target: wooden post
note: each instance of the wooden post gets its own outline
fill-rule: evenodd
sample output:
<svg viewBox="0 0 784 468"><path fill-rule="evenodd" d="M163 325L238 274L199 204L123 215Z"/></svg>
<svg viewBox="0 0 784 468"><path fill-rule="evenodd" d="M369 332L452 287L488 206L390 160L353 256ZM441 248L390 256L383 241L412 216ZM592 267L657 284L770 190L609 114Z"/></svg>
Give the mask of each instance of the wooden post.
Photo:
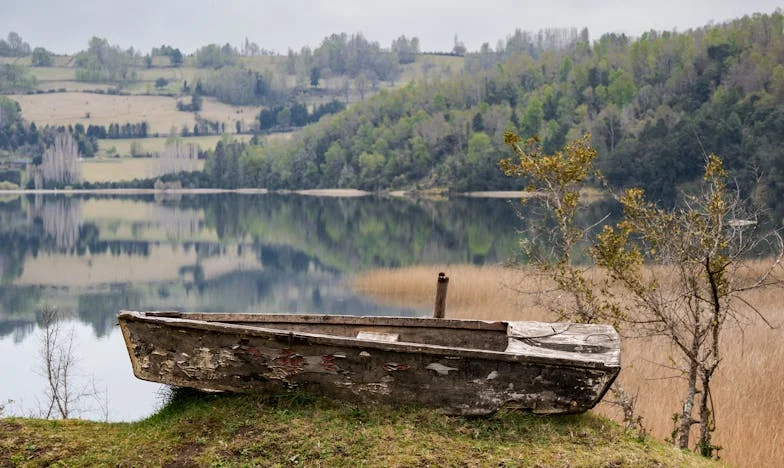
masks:
<svg viewBox="0 0 784 468"><path fill-rule="evenodd" d="M443 272L440 272L438 276L436 296L435 301L435 305L433 317L436 318L444 318L445 314L447 290L449 279Z"/></svg>

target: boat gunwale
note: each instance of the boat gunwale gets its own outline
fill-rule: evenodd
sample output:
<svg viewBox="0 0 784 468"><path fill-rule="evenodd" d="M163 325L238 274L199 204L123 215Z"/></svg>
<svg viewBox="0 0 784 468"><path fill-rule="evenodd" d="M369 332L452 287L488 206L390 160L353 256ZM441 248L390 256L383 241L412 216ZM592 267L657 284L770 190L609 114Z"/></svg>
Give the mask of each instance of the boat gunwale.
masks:
<svg viewBox="0 0 784 468"><path fill-rule="evenodd" d="M506 332L509 321L491 321L467 319L437 319L429 317L372 316L337 315L315 314L272 314L189 312L149 311L144 312L123 310L119 313L129 313L142 314L147 317L157 317L178 318L211 322L273 322L277 321L301 324L330 324L353 325L382 326L451 328L469 330Z"/></svg>
<svg viewBox="0 0 784 468"><path fill-rule="evenodd" d="M576 359L565 356L540 356L527 354L427 344L412 342L385 342L307 332L223 322L218 320L210 321L183 317L184 313L121 311L118 315L118 320L136 321L220 332L228 332L252 336L273 336L284 339L296 337L307 339L319 344L405 353L419 353L437 355L447 355L456 357L537 364L559 367L584 368L618 373L620 369L620 353L579 354L586 359ZM447 319L446 328L460 328L455 325L478 324L485 324L498 328L469 328L467 329L505 331L510 321L482 321ZM441 319L416 318L404 317L419 325L401 325L406 326L434 327L441 326ZM400 317L352 316L333 316L357 321L356 326L363 323L357 319L372 319L383 322L387 319L399 322ZM295 314L297 315L275 315L275 317L306 317L310 318L333 317L324 315ZM216 318L221 315L234 317L245 316L249 317L254 314L214 314ZM126 341L126 346L130 349L130 343Z"/></svg>

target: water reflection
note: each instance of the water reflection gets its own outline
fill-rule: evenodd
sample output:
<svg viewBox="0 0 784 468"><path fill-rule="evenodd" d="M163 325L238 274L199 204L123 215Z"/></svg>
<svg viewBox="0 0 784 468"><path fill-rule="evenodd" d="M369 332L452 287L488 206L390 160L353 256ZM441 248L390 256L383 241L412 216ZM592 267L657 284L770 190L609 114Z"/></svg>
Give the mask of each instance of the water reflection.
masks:
<svg viewBox="0 0 784 468"><path fill-rule="evenodd" d="M198 210L190 209L181 209L175 206L169 206L157 204L149 204L147 210L149 214L148 218L152 225L159 227L165 234L168 239L178 240L194 238L203 228L203 218Z"/></svg>
<svg viewBox="0 0 784 468"><path fill-rule="evenodd" d="M28 220L42 221L43 231L54 243L55 247L59 250L69 251L74 248L80 237L80 232L82 224L81 202L67 198L59 198L49 199L45 204L43 195L36 195L33 202L28 204L27 215Z"/></svg>
<svg viewBox="0 0 784 468"><path fill-rule="evenodd" d="M288 312L354 314L414 314L418 311L380 307L350 293L341 280L346 273L374 267L390 267L423 263L503 262L516 250L516 219L507 201L467 199L443 201L378 198L321 198L292 195L258 195L220 194L157 199L153 197L29 196L0 203L0 336L28 331L37 309L46 302L91 325L98 337L109 333L118 309L166 309L239 312Z"/></svg>

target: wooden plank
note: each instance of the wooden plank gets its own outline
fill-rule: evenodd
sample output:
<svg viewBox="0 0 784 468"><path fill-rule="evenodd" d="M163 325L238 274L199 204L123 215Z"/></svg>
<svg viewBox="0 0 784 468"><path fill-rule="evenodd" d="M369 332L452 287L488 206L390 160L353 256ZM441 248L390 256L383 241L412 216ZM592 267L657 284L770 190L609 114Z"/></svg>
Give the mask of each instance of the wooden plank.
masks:
<svg viewBox="0 0 784 468"><path fill-rule="evenodd" d="M507 352L545 357L560 358L578 361L600 361L609 366L620 366L620 338L614 328L608 325L598 324L556 323L532 322L509 322L508 330L509 340Z"/></svg>
<svg viewBox="0 0 784 468"><path fill-rule="evenodd" d="M456 328L478 330L494 330L506 332L507 326L506 322L498 321L471 320L461 319L435 319L427 317L404 317L370 316L331 315L315 314L263 314L241 313L186 313L166 311L162 312L144 312L145 316L151 317L176 315L182 318L210 322L277 322L300 323L333 323L367 325L388 325L412 327L425 327ZM120 311L121 314L125 312L132 313L138 313L133 311Z"/></svg>
<svg viewBox="0 0 784 468"><path fill-rule="evenodd" d="M361 340L372 341L391 342L395 342L399 340L399 334L387 333L383 333L368 331L361 331L357 333L356 339Z"/></svg>

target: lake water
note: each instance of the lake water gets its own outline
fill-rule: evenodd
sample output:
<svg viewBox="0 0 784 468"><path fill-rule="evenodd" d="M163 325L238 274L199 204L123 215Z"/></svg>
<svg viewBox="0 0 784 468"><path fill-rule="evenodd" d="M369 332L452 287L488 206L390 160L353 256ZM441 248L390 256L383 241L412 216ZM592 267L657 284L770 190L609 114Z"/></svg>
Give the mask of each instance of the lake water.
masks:
<svg viewBox="0 0 784 468"><path fill-rule="evenodd" d="M391 197L330 198L295 195L210 194L169 197L147 196L0 196L0 404L5 406L5 415L41 416L47 386L42 374L40 311L43 306L55 307L63 318L62 331L72 333L77 364L71 388L85 389L92 395L78 402L78 417L116 421L138 420L152 414L162 401L162 386L135 379L115 317L119 309L275 313L284 312L371 315L425 315L431 311L382 306L347 289L344 279L349 275L373 268L422 264L499 263L510 259L518 249L516 200L461 198L450 200L425 200Z"/></svg>

